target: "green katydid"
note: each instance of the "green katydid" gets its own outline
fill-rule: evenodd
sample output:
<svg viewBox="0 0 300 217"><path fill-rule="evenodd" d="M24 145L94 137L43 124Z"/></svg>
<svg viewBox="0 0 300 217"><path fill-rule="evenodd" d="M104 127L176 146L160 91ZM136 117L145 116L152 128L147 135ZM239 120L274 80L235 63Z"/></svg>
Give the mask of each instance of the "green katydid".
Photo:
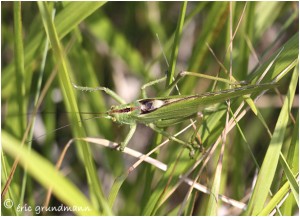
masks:
<svg viewBox="0 0 300 217"><path fill-rule="evenodd" d="M167 134L159 128L161 128L177 123L181 122L194 116L199 112L209 106L223 102L229 99L269 89L275 86L275 83L265 83L263 84L247 85L215 92L210 92L202 94L166 96L153 98L146 98L137 100L131 103L127 103L113 91L104 87L100 87L94 88L78 86L73 84L74 88L84 91L103 91L120 103L120 105L112 106L106 113L104 117L121 124L126 124L130 126L130 130L123 142L120 143L119 150L123 151L132 137L136 129L137 123L141 123L149 126L154 130L162 134L179 143L186 145L190 150L190 156L194 156L194 150L193 146ZM177 84L180 79L189 72L180 72L172 84L169 85L166 92L169 93ZM156 80L158 81L151 82L151 84L162 81L163 79ZM191 73L189 74L193 75L195 74Z"/></svg>

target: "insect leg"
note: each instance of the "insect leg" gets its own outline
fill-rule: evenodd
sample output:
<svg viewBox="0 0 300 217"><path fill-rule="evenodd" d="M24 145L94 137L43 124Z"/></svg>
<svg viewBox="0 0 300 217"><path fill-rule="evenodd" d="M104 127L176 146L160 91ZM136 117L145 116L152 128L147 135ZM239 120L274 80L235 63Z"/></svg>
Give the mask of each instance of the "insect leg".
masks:
<svg viewBox="0 0 300 217"><path fill-rule="evenodd" d="M203 115L202 112L198 112L197 116L199 120L199 122L198 120L195 127L194 125L194 132L190 139L190 143L195 147L200 147L201 152L203 150L202 141L200 136L198 132L202 124Z"/></svg>
<svg viewBox="0 0 300 217"><path fill-rule="evenodd" d="M118 150L123 151L124 149L127 145L135 132L137 125L138 124L130 124L130 129L126 137L122 143L121 141L119 148L118 146Z"/></svg>
<svg viewBox="0 0 300 217"><path fill-rule="evenodd" d="M231 77L231 80L226 79L218 77L211 76L206 74L191 72L185 71L183 71L179 73L183 77L187 75L189 76L193 76L207 79L212 80L213 80L225 83L233 85L244 85L248 83L245 81L238 81L233 77Z"/></svg>
<svg viewBox="0 0 300 217"><path fill-rule="evenodd" d="M76 89L83 91L93 92L96 91L103 91L107 94L113 98L118 102L121 104L125 104L126 103L125 100L120 97L117 93L110 89L105 87L94 87L96 88L89 87L79 86L75 84L72 82L73 87Z"/></svg>
<svg viewBox="0 0 300 217"><path fill-rule="evenodd" d="M173 136L168 133L167 133L163 130L157 127L153 124L149 124L148 126L152 129L158 133L159 133L165 136L169 139L185 146L189 149L190 152L189 153L190 157L193 158L195 154L195 151L193 145L189 143L181 140Z"/></svg>
<svg viewBox="0 0 300 217"><path fill-rule="evenodd" d="M166 80L166 76L165 76L161 78L156 80L151 81L143 85L141 88L143 98L147 98L147 95L145 89L148 87L164 81Z"/></svg>
<svg viewBox="0 0 300 217"><path fill-rule="evenodd" d="M212 80L216 80L222 82L234 85L237 85L244 84L244 82L237 82L236 80L232 81L222 78L211 76L204 74L191 72L185 71L181 71L176 77L174 80L166 89L163 96L165 96L169 95L171 91L175 88L177 84L183 77L188 76L192 76L197 77L204 78Z"/></svg>

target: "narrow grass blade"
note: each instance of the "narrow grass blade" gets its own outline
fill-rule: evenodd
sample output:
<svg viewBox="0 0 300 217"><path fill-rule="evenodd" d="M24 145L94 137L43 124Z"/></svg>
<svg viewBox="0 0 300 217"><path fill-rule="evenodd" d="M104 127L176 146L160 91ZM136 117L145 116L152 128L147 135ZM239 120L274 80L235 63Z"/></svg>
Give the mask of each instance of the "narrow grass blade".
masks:
<svg viewBox="0 0 300 217"><path fill-rule="evenodd" d="M79 24L85 19L99 8L103 6L106 2L105 1L93 2L88 2L90 1L84 2L70 2L66 3L66 6L62 12L57 15L54 22L55 26L56 26L59 39L60 39L64 37Z"/></svg>
<svg viewBox="0 0 300 217"><path fill-rule="evenodd" d="M256 184L247 209L247 215L257 215L263 208L272 184L274 176L278 163L280 154L284 139L285 132L289 118L289 114L297 85L298 77L298 70L299 69L295 68L290 84L288 93L283 106L280 113L270 144L266 154L260 171L258 177Z"/></svg>
<svg viewBox="0 0 300 217"><path fill-rule="evenodd" d="M128 175L123 175L121 176L116 178L116 180L115 180L111 189L110 192L108 199L109 204L111 208L112 209L118 194L119 194L120 189L125 180L126 180L127 176Z"/></svg>
<svg viewBox="0 0 300 217"><path fill-rule="evenodd" d="M8 180L10 171L11 171L11 166L9 165L7 157L2 148L1 153L1 176L2 180ZM1 199L2 201L6 199L10 199L13 201L18 201L17 198L19 197L16 192L16 191L13 190L12 191L10 187L8 190L8 193L6 197L2 197ZM2 207L2 215L17 215L17 213L16 208L10 209L6 209L5 211ZM3 186L2 184L2 189L0 190L3 190Z"/></svg>
<svg viewBox="0 0 300 217"><path fill-rule="evenodd" d="M188 71L199 72L200 67L203 62L208 50L204 44L206 43L210 44L217 36L216 32L217 32L224 26L228 12L228 2L213 2L206 19L204 27L203 27L201 35L198 37L196 45L193 50L193 53L189 61ZM181 92L184 94L188 93L195 84L195 79L191 78L187 78L184 82Z"/></svg>
<svg viewBox="0 0 300 217"><path fill-rule="evenodd" d="M181 12L177 23L177 27L175 33L174 41L173 46L171 57L171 60L168 73L167 74L166 87L172 83L175 73L175 69L178 55L179 47L180 40L183 28L186 11L187 6L187 2L185 0L182 4Z"/></svg>
<svg viewBox="0 0 300 217"><path fill-rule="evenodd" d="M282 154L280 154L280 162L284 170L285 174L286 175L290 185L292 192L297 203L299 208L299 185L291 170L291 169L287 163L286 160Z"/></svg>
<svg viewBox="0 0 300 217"><path fill-rule="evenodd" d="M245 80L247 77L248 68L249 62L250 50L248 46L247 45L247 40L245 40L243 36L237 39L239 40L235 40L235 46L238 46L239 54L237 60L238 61L234 63L235 70L239 73L234 73L236 79L241 80ZM246 11L243 20L246 23L240 27L239 32L242 32L243 35L248 38L249 41L253 41L254 32L255 26L254 28L255 18L255 8L256 2L247 2Z"/></svg>
<svg viewBox="0 0 300 217"><path fill-rule="evenodd" d="M149 75L146 72L143 58L139 51L133 47L127 39L125 35L117 29L111 21L105 14L100 13L96 15L98 19L94 22L90 23L89 29L95 38L105 41L109 46L111 53L115 54L121 57L126 63L133 73L147 77Z"/></svg>
<svg viewBox="0 0 300 217"><path fill-rule="evenodd" d="M73 112L68 114L72 124L74 136L78 138L82 138L85 137L85 133L82 127L77 123L80 123L80 119L79 112L75 95L69 76L68 71L70 68L68 62L66 58L59 40L57 32L48 10L48 6L46 2L38 2L38 4L46 31L53 50L53 54L57 64L58 64L59 78L60 86L65 100L64 100L67 110ZM102 191L92 159L91 152L88 145L83 142L78 147L82 152L87 174L90 180L90 189L91 193L95 195L99 202L101 208L105 211L103 212L107 214L111 213Z"/></svg>
<svg viewBox="0 0 300 217"><path fill-rule="evenodd" d="M25 90L25 81L26 75L25 77L24 62L23 37L22 32L21 8L21 2L14 2L14 41L15 45L14 50L16 58L15 59L15 78L16 78L15 82L16 88L17 86L19 90L17 96L17 99L19 108L19 113L22 114L26 113ZM16 127L18 130L18 135L21 137L25 130L26 118L24 115L23 117L19 119L20 121L18 125ZM13 76L10 73L10 78Z"/></svg>
<svg viewBox="0 0 300 217"><path fill-rule="evenodd" d="M72 2L68 3L64 9L59 13L55 19L55 25L57 29L59 39L63 38L76 27L85 19L99 8L105 4L105 2L92 2L86 1L88 2ZM32 62L41 43L42 43L44 36L45 36L43 32L38 33L40 34L35 35L25 47L24 50L24 58L25 68L27 68ZM14 64L10 64L9 66L2 71L2 78L1 85L4 91L8 91L12 88L15 88L12 84L11 79L15 79L11 75L15 69Z"/></svg>
<svg viewBox="0 0 300 217"><path fill-rule="evenodd" d="M287 156L287 162L289 166L290 166L293 174L299 174L299 114L298 112L297 116L292 136ZM290 194L287 199L283 204L281 208L282 215L286 216L290 216L294 214L294 207L297 206L296 203L295 198L293 194ZM285 183L287 179L284 176L284 179Z"/></svg>
<svg viewBox="0 0 300 217"><path fill-rule="evenodd" d="M215 171L213 180L212 181L211 193L209 196L208 202L207 203L207 207L205 215L208 216L215 216L217 215L218 205L218 197L220 189L220 186L222 174L222 164L223 162L219 159L218 163L216 167L216 171ZM217 155L221 158L223 158L223 153L221 153Z"/></svg>
<svg viewBox="0 0 300 217"><path fill-rule="evenodd" d="M260 2L257 5L255 12L255 14L259 14L262 16L256 16L257 20L258 19L255 23L255 29L254 36L258 38L258 37L262 37L261 36L270 25L273 24L275 19L277 19L278 15L282 9L283 5L284 7L284 2L279 2L273 1L275 2Z"/></svg>
<svg viewBox="0 0 300 217"><path fill-rule="evenodd" d="M268 81L272 81L274 79L278 76L283 77L281 73L285 74L286 73L296 65L296 60L298 59L299 49L299 34L297 33L288 40L282 47L278 48L276 52L262 65L251 74L248 78L248 80L254 83L258 80L265 70L276 57L277 56L279 52L281 52L274 64L264 78L262 82ZM285 70L288 69L287 71Z"/></svg>
<svg viewBox="0 0 300 217"><path fill-rule="evenodd" d="M275 208L284 198L288 193L290 189L289 183L287 180L284 184L277 192L263 209L256 215L261 216L265 216L270 215Z"/></svg>
<svg viewBox="0 0 300 217"><path fill-rule="evenodd" d="M15 59L15 69L16 86L19 90L16 97L17 98L19 113L22 114L26 113L26 107L27 103L25 95L26 95L26 86L25 88L26 81L24 81L30 77L26 76L24 66L24 54L23 39L23 35L21 9L21 2L14 2L14 34L15 48L14 50L16 58ZM26 117L25 116L18 118L19 122L15 129L18 133L18 138L20 138L25 131L26 121ZM26 172L23 177L23 182L21 190L21 193L19 197L19 204L23 204L25 190L26 182Z"/></svg>
<svg viewBox="0 0 300 217"><path fill-rule="evenodd" d="M9 155L14 158L19 158L19 161L23 168L27 168L27 171L42 185L46 188L53 187L53 191L57 198L58 198L63 202L70 207L76 206L82 208L74 211L75 214L82 215L99 215L92 205L78 189L78 188L71 183L58 172L55 167L34 151L28 151L26 147L20 146L20 142L11 136L5 131L2 131L2 143L4 151Z"/></svg>

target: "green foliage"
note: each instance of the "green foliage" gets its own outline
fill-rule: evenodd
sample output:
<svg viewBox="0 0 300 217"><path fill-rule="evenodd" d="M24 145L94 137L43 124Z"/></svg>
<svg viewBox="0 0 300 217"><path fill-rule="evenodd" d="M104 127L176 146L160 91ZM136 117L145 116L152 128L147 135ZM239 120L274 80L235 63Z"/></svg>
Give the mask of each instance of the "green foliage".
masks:
<svg viewBox="0 0 300 217"><path fill-rule="evenodd" d="M294 215L299 208L299 185L297 178L299 171L298 105L293 104L299 75L298 68L299 45L298 40L298 5L294 2L235 2L231 4L226 2L166 2L25 2L20 3L2 2L2 96L2 187L6 184L16 159L18 165L3 201L11 199L15 206L8 208L2 203L2 215L37 215L34 209L42 206L49 188L54 190L49 206L55 208L62 204L67 207L91 207L90 211L74 210L70 214L83 215L243 215L267 215L275 211L285 215ZM171 142L151 156L167 165L167 171L160 170L144 161L137 167L131 167L135 161L131 156L83 141L72 144L67 151L60 172L54 167L70 138L96 137L119 143L123 140L128 132L128 126L121 126L103 118L81 121L93 117L98 117L116 102L102 92L81 92L74 89L70 82L83 86L94 87L101 86L113 89L128 102L141 98L140 87L147 82L163 77L168 69L156 38L157 33L171 64L168 76L183 70L228 79L234 79L254 84L263 76L262 83L278 80L278 94L273 90L268 91L256 105L248 98L244 106L251 104L251 108L241 119L236 113L233 122L237 124L226 136L226 142L222 144L220 136L226 125L226 103L207 109L197 127L205 152L197 151L194 159L190 159L188 150L175 142ZM190 76L180 80L178 87L181 93L187 95L230 88L227 84ZM138 130L127 146L146 154L155 147L156 139L149 128L139 125ZM186 176L209 189L208 195L187 187L181 176ZM247 208L233 211L232 206L220 200L219 194L247 204ZM145 90L150 97L156 97L166 89L164 85L157 84ZM188 125L190 121L186 121L163 130L172 135ZM242 98L231 100L230 119L242 102ZM190 129L178 137L187 142L195 130ZM47 215L65 215L69 213L59 210L46 212ZM233 29L232 50L228 49L230 42L230 21ZM17 205L26 206L34 210L18 210ZM25 119L27 114L33 114L34 118ZM252 189L253 181L256 177L258 171L257 181ZM65 125L70 125L60 130L54 130ZM281 102L279 93L285 96ZM31 109L37 106L38 113ZM221 211L224 207L228 208L225 213ZM232 67L232 77L228 75ZM179 95L176 90L171 95ZM210 48L218 59L213 56ZM258 95L252 94L251 99Z"/></svg>

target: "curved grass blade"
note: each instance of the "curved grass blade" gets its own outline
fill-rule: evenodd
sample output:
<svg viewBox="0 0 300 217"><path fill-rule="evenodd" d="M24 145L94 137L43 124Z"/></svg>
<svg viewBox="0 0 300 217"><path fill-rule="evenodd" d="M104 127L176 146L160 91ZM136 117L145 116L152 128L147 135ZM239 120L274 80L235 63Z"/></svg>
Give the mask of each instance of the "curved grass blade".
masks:
<svg viewBox="0 0 300 217"><path fill-rule="evenodd" d="M280 154L284 139L285 132L289 118L289 114L292 104L298 80L298 67L296 67L293 73L287 96L285 100L282 108L269 146L259 173L257 181L246 212L249 215L257 215L263 208L272 184L279 159Z"/></svg>
<svg viewBox="0 0 300 217"><path fill-rule="evenodd" d="M12 157L16 159L19 158L20 165L24 168L40 183L46 188L53 187L53 191L57 198L58 198L70 207L76 206L79 208L80 206L83 210L79 209L73 211L79 215L99 215L99 213L95 210L93 206L78 189L78 188L71 183L59 172L55 168L55 167L34 151L30 151L25 147L20 146L20 142L14 138L5 131L2 131L2 143L4 151Z"/></svg>

